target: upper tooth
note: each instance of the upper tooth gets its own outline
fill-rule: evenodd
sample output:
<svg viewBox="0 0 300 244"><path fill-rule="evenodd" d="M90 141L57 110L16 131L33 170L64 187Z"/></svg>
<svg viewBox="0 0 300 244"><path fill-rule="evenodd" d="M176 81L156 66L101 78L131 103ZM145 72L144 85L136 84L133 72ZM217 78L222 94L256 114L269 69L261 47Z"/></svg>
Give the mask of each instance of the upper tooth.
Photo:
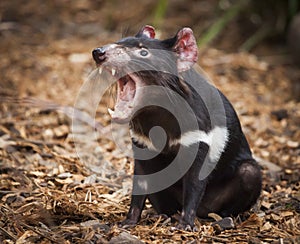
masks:
<svg viewBox="0 0 300 244"><path fill-rule="evenodd" d="M102 67L99 67L99 74L101 74L103 69Z"/></svg>
<svg viewBox="0 0 300 244"><path fill-rule="evenodd" d="M112 109L108 108L108 113L112 116L113 116L114 112Z"/></svg>
<svg viewBox="0 0 300 244"><path fill-rule="evenodd" d="M113 67L111 70L113 77L115 75L116 71Z"/></svg>

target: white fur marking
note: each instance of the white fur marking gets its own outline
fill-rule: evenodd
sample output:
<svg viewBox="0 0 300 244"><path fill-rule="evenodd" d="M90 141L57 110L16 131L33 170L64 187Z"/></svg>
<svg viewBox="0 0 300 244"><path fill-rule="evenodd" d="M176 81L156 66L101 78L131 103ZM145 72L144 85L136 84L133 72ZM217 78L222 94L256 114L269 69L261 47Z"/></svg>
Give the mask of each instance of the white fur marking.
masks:
<svg viewBox="0 0 300 244"><path fill-rule="evenodd" d="M139 144L148 148L149 149L156 151L157 150L154 146L151 140L147 137L143 135L135 133L133 130L130 130L130 134L132 139Z"/></svg>
<svg viewBox="0 0 300 244"><path fill-rule="evenodd" d="M196 143L202 142L206 143L209 147L209 158L212 162L216 162L219 158L224 150L227 142L228 140L228 132L227 128L221 127L215 127L215 128L207 133L203 131L199 130L191 131L184 133L181 137L181 138L171 141L169 145L172 146L179 144L186 147L190 146Z"/></svg>
<svg viewBox="0 0 300 244"><path fill-rule="evenodd" d="M211 136L211 142L209 152L209 157L212 162L214 162L218 161L220 157L226 146L227 140L228 142L228 132L227 128L221 127L216 127L211 131L209 133Z"/></svg>
<svg viewBox="0 0 300 244"><path fill-rule="evenodd" d="M180 144L183 146L188 147L196 143L202 142L207 144L209 146L209 150L208 154L210 161L214 162L218 161L221 155L225 148L226 144L228 140L228 132L227 128L223 127L216 127L207 133L203 131L199 130L191 131L185 133L178 139L173 140L168 143L170 147ZM157 150L154 146L151 140L147 137L143 135L135 133L133 130L130 130L130 133L133 140L142 145L148 148L156 151Z"/></svg>
<svg viewBox="0 0 300 244"><path fill-rule="evenodd" d="M208 134L203 131L197 130L195 131L191 131L184 133L181 137L181 138L175 140L170 143L171 147L173 145L180 144L187 147L201 141L209 145L210 143L210 139Z"/></svg>

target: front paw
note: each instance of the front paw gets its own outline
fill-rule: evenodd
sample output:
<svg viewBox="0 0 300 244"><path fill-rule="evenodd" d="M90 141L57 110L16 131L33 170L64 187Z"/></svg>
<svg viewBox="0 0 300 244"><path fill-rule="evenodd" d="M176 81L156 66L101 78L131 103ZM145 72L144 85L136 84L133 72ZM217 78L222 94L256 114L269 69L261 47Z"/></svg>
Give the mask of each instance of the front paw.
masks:
<svg viewBox="0 0 300 244"><path fill-rule="evenodd" d="M193 225L187 223L181 222L180 223L176 225L175 229L178 230L182 230L192 232L197 232L199 231L197 227Z"/></svg>
<svg viewBox="0 0 300 244"><path fill-rule="evenodd" d="M179 222L178 223L175 227L171 228L174 230L182 230L192 232L197 232L199 231L197 227L194 224L194 217L187 218L186 216L182 214L181 216L177 215L173 215L173 219Z"/></svg>
<svg viewBox="0 0 300 244"><path fill-rule="evenodd" d="M135 227L137 223L137 221L129 219L125 219L124 221L118 223L118 227L124 228L126 229Z"/></svg>

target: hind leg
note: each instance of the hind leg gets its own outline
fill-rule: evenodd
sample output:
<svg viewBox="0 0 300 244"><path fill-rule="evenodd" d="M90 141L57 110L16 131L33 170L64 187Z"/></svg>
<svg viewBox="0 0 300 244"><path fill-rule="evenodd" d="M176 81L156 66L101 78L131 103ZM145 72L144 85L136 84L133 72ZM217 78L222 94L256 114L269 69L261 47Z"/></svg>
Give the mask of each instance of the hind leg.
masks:
<svg viewBox="0 0 300 244"><path fill-rule="evenodd" d="M197 213L199 217L207 217L207 214L211 212L217 213L224 217L232 215L236 216L240 213L250 209L251 207L256 201L260 194L261 188L261 174L259 166L255 162L249 161L243 161L240 165L235 174L231 178L224 181L215 182L208 185L206 192L200 205Z"/></svg>
<svg viewBox="0 0 300 244"><path fill-rule="evenodd" d="M170 216L182 210L182 196L180 195L181 191L176 188L177 187L172 186L160 192L155 193L148 195L148 198L154 208L158 214L165 214L169 216Z"/></svg>
<svg viewBox="0 0 300 244"><path fill-rule="evenodd" d="M221 216L237 215L240 213L250 209L251 207L256 201L260 195L262 182L260 168L255 162L246 161L241 164L237 172L237 174L233 182L233 184L229 185L226 191L229 191L227 194L228 198L224 200L222 208L220 211ZM230 189L232 190L231 194Z"/></svg>

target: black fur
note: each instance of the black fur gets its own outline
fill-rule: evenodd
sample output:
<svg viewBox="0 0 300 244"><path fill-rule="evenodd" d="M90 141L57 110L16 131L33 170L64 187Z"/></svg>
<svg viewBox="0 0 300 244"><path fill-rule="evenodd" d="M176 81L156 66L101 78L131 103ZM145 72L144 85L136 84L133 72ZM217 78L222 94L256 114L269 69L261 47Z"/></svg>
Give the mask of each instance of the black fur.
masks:
<svg viewBox="0 0 300 244"><path fill-rule="evenodd" d="M216 96L220 96L225 109L226 121L226 127L229 134L225 149L222 153L216 167L209 176L204 179L199 179L199 173L209 149L208 144L201 142L196 149L198 153L190 169L174 184L159 192L146 195L132 195L130 209L123 225L134 224L138 222L147 197L156 211L161 214L172 215L181 211L179 227L193 226L195 216L207 217L208 213L213 212L224 216L236 215L249 209L256 201L260 194L261 188L261 175L259 167L253 158L247 141L242 131L238 117L229 101L221 92L215 89L211 94L205 94L207 100L214 102ZM192 68L179 74L176 63L177 59L174 46L178 40L177 36L163 41L149 38L140 32L134 37L127 37L115 43L127 50L134 48L144 48L150 50L161 50L170 51L169 56L152 56L146 61L139 62L133 59L127 65L146 65L148 70L135 73L148 85L157 85L170 88L186 100L196 116L199 129L208 133L218 124L212 124L205 100L195 90L193 84L208 86L205 78ZM165 130L168 141L178 138L185 132L190 130L188 121L186 121L185 131L180 131L177 120L170 112L155 106L150 106L137 112L130 122L131 129L137 134L148 137L150 129L155 126L160 126ZM171 147L166 145L160 154L149 160L141 160L135 159L134 175L147 175L161 170L168 166L176 156L179 149L178 144ZM187 156L194 149L192 145L184 149ZM183 113L180 107L176 107L176 100L173 105L176 113ZM146 147L133 139L133 144L138 147L144 148ZM158 66L169 72L156 71ZM156 182L147 182L151 184Z"/></svg>

